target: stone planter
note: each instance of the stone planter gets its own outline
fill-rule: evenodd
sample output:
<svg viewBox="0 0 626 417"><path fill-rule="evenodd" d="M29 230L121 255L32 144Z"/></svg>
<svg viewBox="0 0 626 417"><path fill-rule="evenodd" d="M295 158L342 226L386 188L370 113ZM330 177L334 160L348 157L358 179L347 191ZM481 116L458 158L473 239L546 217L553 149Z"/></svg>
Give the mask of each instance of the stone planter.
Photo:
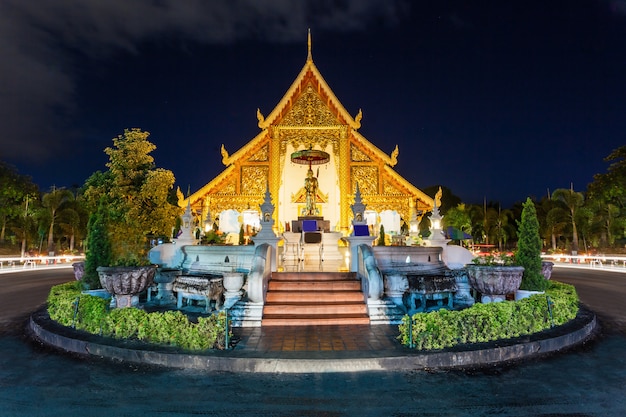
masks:
<svg viewBox="0 0 626 417"><path fill-rule="evenodd" d="M404 308L403 299L404 294L409 288L408 279L406 275L398 274L389 274L384 276L384 292L387 297L395 304Z"/></svg>
<svg viewBox="0 0 626 417"><path fill-rule="evenodd" d="M83 261L72 263L75 279L79 281L83 278L84 274L85 264L86 263Z"/></svg>
<svg viewBox="0 0 626 417"><path fill-rule="evenodd" d="M225 291L224 295L225 299L224 306L226 309L231 307L241 298L242 294L242 288L244 284L244 274L236 272L232 272L228 273L223 273L223 284Z"/></svg>
<svg viewBox="0 0 626 417"><path fill-rule="evenodd" d="M542 261L542 274L546 280L550 280L554 263L552 262L546 261Z"/></svg>
<svg viewBox="0 0 626 417"><path fill-rule="evenodd" d="M153 282L156 271L156 266L151 265L140 267L98 267L97 270L102 287L115 297L116 308L130 307L132 303L132 298L142 292Z"/></svg>
<svg viewBox="0 0 626 417"><path fill-rule="evenodd" d="M153 282L157 284L157 294L154 298L154 303L158 305L167 305L176 303L177 300L173 293L173 283L178 275L181 273L181 270L176 268L166 268L158 267Z"/></svg>
<svg viewBox="0 0 626 417"><path fill-rule="evenodd" d="M481 302L485 303L503 301L506 299L506 295L515 292L521 284L524 268L520 266L498 266L476 265L466 265L468 275L468 279L471 287L481 293Z"/></svg>

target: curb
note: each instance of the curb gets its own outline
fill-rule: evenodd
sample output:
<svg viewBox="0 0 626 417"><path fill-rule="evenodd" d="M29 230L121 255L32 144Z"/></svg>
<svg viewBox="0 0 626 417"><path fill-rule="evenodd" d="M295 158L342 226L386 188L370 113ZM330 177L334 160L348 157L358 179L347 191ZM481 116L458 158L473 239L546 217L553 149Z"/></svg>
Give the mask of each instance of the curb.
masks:
<svg viewBox="0 0 626 417"><path fill-rule="evenodd" d="M287 357L278 353L267 354L263 352L238 350L212 351L208 354L192 354L115 346L101 343L103 339L96 336L85 337L92 340L84 340L54 332L54 323L42 314L32 314L27 325L32 337L48 346L85 357L103 358L111 360L162 367L208 371L275 373L316 373L382 371L398 371L469 368L490 366L533 358L560 351L581 344L592 336L598 325L595 314L589 312L578 316L574 323L561 326L566 332L549 331L552 335L541 334L527 337L501 346L492 346L468 350L454 350L423 353L400 349L395 352L349 352L339 355L325 355L315 352L303 357Z"/></svg>

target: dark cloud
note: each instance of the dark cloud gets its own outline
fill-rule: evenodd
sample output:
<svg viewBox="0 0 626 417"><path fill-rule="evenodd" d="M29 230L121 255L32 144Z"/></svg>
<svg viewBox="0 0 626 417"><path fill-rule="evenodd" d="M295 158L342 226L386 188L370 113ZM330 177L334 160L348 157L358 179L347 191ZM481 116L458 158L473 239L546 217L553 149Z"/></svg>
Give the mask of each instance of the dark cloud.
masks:
<svg viewBox="0 0 626 417"><path fill-rule="evenodd" d="M364 30L372 21L392 25L402 16L408 6L406 1L325 0L320 1L260 0L235 0L215 1L193 0L135 0L131 1L97 0L0 0L0 124L2 131L0 142L0 159L33 160L53 156L49 143L74 135L71 129L76 90L76 73L82 59L103 59L117 51L136 52L141 43L161 38L176 39L215 44L227 44L251 38L271 42L303 42L302 28L313 24L321 30L347 31Z"/></svg>

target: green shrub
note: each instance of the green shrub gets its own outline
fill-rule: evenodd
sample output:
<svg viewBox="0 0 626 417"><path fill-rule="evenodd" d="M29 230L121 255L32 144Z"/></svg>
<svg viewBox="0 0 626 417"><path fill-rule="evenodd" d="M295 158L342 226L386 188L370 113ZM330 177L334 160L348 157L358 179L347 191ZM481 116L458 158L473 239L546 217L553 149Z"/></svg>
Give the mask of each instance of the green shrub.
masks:
<svg viewBox="0 0 626 417"><path fill-rule="evenodd" d="M576 318L578 310L578 297L573 286L548 280L549 286L545 295L538 294L516 302L504 302L484 304L477 304L464 310L458 311L441 310L427 313L417 313L411 318L405 316L400 327L400 339L404 345L409 345L409 320L412 319L412 336L416 349L424 350L441 349L467 343L479 343L512 338L536 333L547 329L554 325L561 325ZM549 296L552 303L552 317L550 317L546 295Z"/></svg>
<svg viewBox="0 0 626 417"><path fill-rule="evenodd" d="M107 214L103 200L98 205L97 211L90 216L88 223L87 248L85 262L85 272L83 280L90 289L97 289L102 288L97 271L97 268L101 266L109 266L111 261L111 246L106 224Z"/></svg>
<svg viewBox="0 0 626 417"><path fill-rule="evenodd" d="M197 351L212 349L222 349L226 347L225 340L226 314L222 312L218 314L199 318L197 323L190 322L186 316L179 311L156 312L150 313L136 308L108 309L109 300L81 293L81 282L75 281L52 287L48 299L48 311L51 319L62 325L75 328L93 334L97 334L118 339L134 339L158 345L175 346L186 350Z"/></svg>
<svg viewBox="0 0 626 417"><path fill-rule="evenodd" d="M523 278L519 289L534 291L543 291L548 287L548 282L542 274L542 263L541 256L542 242L539 231L539 225L534 204L530 198L523 203L523 209L521 215L521 220L518 224L518 236L517 251L515 256L517 265L524 267Z"/></svg>
<svg viewBox="0 0 626 417"><path fill-rule="evenodd" d="M69 326L92 333L100 333L102 322L107 313L108 300L86 294L81 293L82 286L79 281L75 281L52 287L47 300L48 308L48 313L53 320L65 326Z"/></svg>

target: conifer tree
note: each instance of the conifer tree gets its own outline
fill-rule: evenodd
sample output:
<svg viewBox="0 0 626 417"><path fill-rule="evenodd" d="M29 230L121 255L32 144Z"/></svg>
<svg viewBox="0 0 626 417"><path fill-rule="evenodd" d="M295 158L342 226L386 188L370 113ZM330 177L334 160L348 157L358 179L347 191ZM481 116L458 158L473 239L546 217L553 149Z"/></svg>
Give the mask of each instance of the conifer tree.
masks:
<svg viewBox="0 0 626 417"><path fill-rule="evenodd" d="M382 224L380 227L380 232L378 242L378 246L384 246L386 245L385 240L385 232L384 227Z"/></svg>
<svg viewBox="0 0 626 417"><path fill-rule="evenodd" d="M516 261L519 265L524 267L524 272L520 289L534 291L544 291L547 287L548 282L543 276L541 272L541 253L542 243L539 231L539 224L534 204L529 197L523 205L521 220L518 224L518 241L517 246Z"/></svg>

